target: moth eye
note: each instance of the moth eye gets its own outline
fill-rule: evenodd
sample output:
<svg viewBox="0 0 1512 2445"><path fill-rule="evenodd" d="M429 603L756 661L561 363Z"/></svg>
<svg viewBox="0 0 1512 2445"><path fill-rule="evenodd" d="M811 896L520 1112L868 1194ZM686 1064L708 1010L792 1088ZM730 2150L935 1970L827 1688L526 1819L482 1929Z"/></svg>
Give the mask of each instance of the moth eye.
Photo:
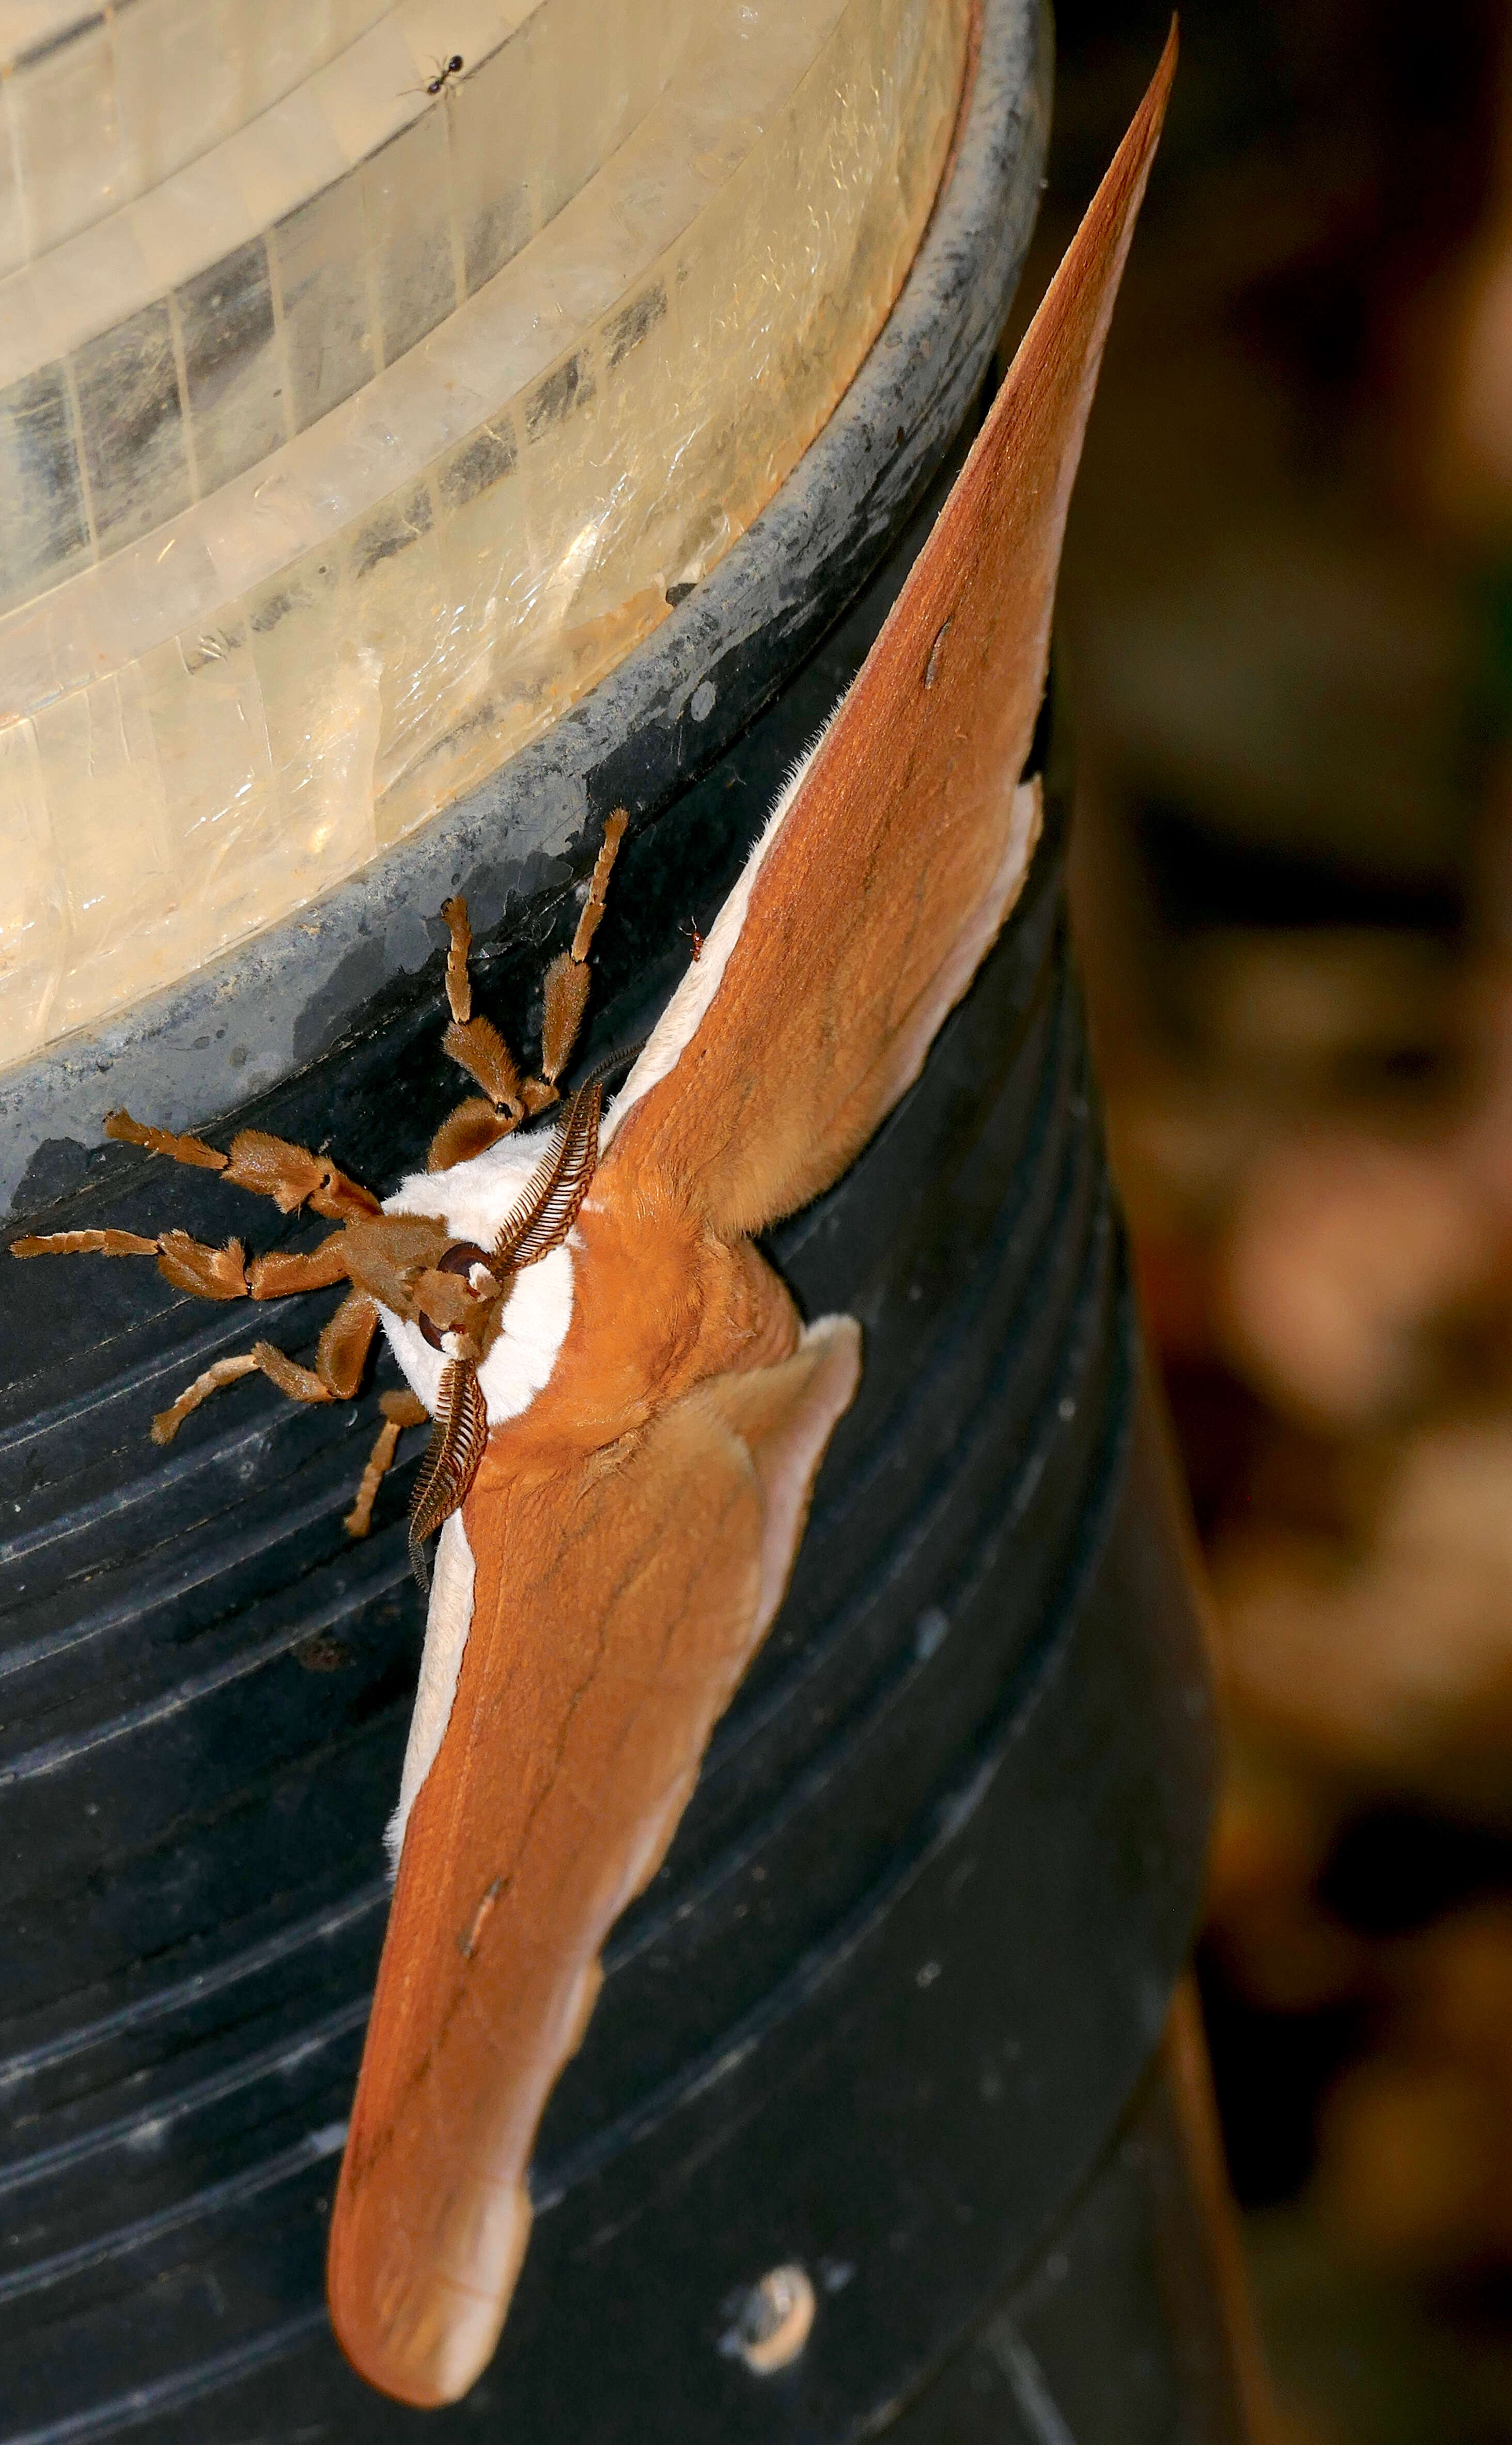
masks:
<svg viewBox="0 0 1512 2445"><path fill-rule="evenodd" d="M475 1242L458 1241L450 1244L437 1261L435 1271L460 1277L470 1297L481 1297L496 1292L499 1286L489 1266L488 1253ZM456 1352L447 1347L452 1335L443 1336L441 1330L422 1312L417 1318L423 1336L432 1348L456 1356Z"/></svg>
<svg viewBox="0 0 1512 2445"><path fill-rule="evenodd" d="M493 1286L493 1277L488 1272L488 1252L475 1242L458 1241L450 1244L437 1261L437 1270L463 1277L470 1289L477 1289L473 1277L480 1270L488 1277L487 1286Z"/></svg>

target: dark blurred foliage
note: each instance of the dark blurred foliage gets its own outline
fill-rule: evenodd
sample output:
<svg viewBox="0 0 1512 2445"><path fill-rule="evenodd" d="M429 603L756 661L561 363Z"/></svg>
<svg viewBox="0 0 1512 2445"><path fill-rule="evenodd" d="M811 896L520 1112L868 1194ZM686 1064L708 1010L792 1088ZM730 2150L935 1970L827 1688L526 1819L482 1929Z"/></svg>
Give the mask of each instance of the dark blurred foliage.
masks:
<svg viewBox="0 0 1512 2445"><path fill-rule="evenodd" d="M1233 1741L1204 1967L1215 2070L1282 2402L1283 2434L1298 2445L1479 2445L1512 2436L1512 484L1497 448L1503 322L1512 433L1512 8L1488 1L1198 0L1184 10L1176 95L1113 331L1073 517L1059 614L1080 774L1073 896L1114 1157L1213 1588ZM1026 317L1123 129L1165 38L1167 11L1146 0L1079 0L1059 9L1056 115L1044 212L1019 314Z"/></svg>

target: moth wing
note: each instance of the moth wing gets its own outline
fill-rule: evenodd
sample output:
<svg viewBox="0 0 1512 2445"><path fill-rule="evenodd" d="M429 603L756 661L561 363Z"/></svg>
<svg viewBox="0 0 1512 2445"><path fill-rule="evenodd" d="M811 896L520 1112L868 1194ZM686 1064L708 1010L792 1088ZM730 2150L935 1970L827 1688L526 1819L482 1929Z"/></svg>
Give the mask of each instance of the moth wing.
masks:
<svg viewBox="0 0 1512 2445"><path fill-rule="evenodd" d="M328 2286L333 2324L349 2360L375 2386L419 2406L456 2400L485 2367L496 2342L530 2232L527 2167L539 2117L563 2062L577 2045L600 1984L599 1954L615 1918L659 1866L688 1798L709 1736L774 1614L792 1564L822 1451L859 1378L859 1328L840 1317L812 1327L792 1357L768 1369L711 1378L664 1412L621 1468L492 1484L462 1514L475 1557L475 1611L446 1735L410 1815L331 2230Z"/></svg>
<svg viewBox="0 0 1512 2445"><path fill-rule="evenodd" d="M1176 64L1174 26L1156 76L1035 318L969 457L875 644L792 798L753 859L611 1111L601 1194L653 1171L681 1185L709 1225L726 1237L758 1230L831 1185L917 1074L939 1024L965 990L1018 892L1037 831L1038 793L1018 790L1047 672L1051 615L1066 513L1106 334Z"/></svg>

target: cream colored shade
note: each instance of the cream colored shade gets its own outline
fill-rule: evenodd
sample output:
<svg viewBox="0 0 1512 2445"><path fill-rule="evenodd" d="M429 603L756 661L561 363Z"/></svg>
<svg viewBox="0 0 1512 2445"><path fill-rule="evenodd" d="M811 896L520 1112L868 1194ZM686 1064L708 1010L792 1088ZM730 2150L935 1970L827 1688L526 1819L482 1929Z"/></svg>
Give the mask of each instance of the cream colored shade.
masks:
<svg viewBox="0 0 1512 2445"><path fill-rule="evenodd" d="M656 94L552 217L435 327L302 432L132 543L0 619L0 847L9 881L0 913L0 1056L6 1060L130 1003L294 909L430 816L550 723L666 615L668 590L698 580L749 524L833 408L888 311L928 215L954 123L965 51L967 0L704 0ZM591 44L576 60L590 103L594 68L615 47ZM649 17L665 36L674 0L656 0Z"/></svg>

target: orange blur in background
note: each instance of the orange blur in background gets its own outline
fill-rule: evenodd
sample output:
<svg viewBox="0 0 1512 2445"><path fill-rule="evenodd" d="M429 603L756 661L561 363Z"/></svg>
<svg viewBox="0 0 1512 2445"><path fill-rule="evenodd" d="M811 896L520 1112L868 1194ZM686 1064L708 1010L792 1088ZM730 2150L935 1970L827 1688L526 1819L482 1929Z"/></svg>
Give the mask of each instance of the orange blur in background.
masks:
<svg viewBox="0 0 1512 2445"><path fill-rule="evenodd" d="M1512 7L1397 0L1200 0L1185 9L1178 93L1115 327L1077 497L1060 609L1078 778L1073 898L1116 1173L1210 1575L1232 1740L1204 1946L1204 1997L1230 2154L1289 2445L1469 2445L1512 2439ZM1063 5L1051 184L1024 294L1037 295L1160 44L1162 7Z"/></svg>

